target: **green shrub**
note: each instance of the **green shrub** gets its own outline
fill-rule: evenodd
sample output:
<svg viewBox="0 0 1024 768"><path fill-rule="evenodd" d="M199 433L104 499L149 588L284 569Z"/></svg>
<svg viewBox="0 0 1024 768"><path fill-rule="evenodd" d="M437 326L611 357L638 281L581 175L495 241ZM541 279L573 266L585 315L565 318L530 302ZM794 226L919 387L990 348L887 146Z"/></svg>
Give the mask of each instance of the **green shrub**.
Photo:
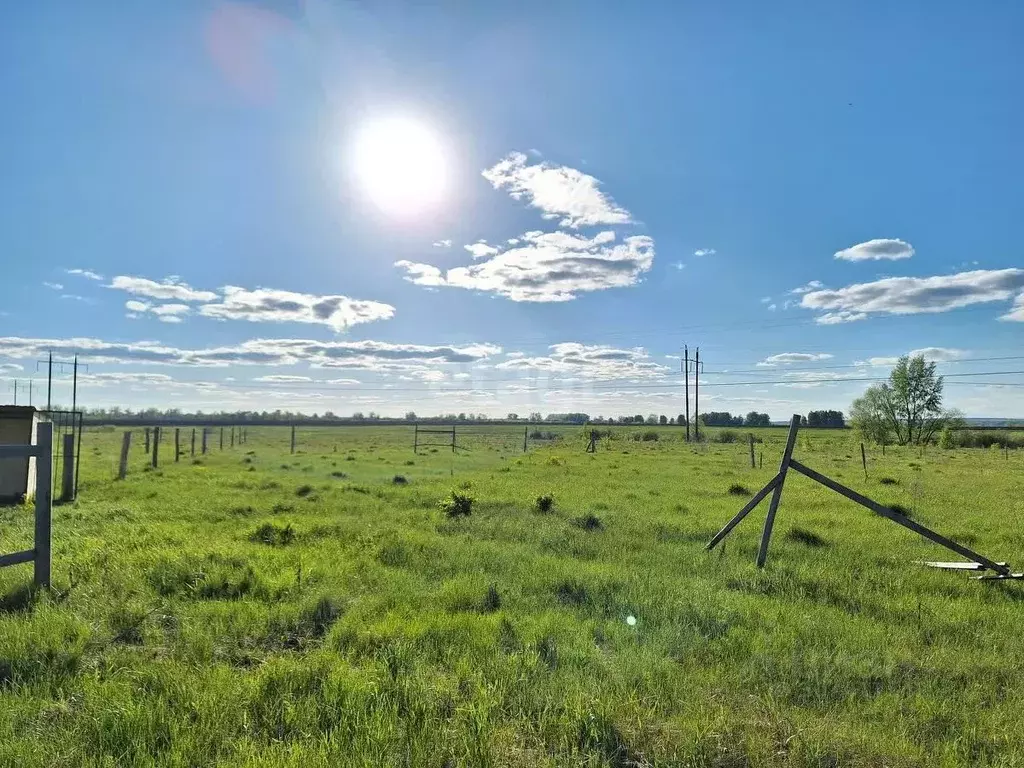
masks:
<svg viewBox="0 0 1024 768"><path fill-rule="evenodd" d="M438 507L450 518L454 518L471 515L474 498L467 494L452 490L447 497L438 502Z"/></svg>
<svg viewBox="0 0 1024 768"><path fill-rule="evenodd" d="M290 523L282 526L270 522L266 522L257 527L250 535L250 541L261 543L273 546L285 546L293 542L295 538L295 531Z"/></svg>
<svg viewBox="0 0 1024 768"><path fill-rule="evenodd" d="M948 450L955 447L955 443L952 432L947 425L941 432L939 438L939 446L941 449Z"/></svg>
<svg viewBox="0 0 1024 768"><path fill-rule="evenodd" d="M538 497L535 502L535 510L542 513L549 513L553 507L554 499L552 495L548 494L545 494Z"/></svg>

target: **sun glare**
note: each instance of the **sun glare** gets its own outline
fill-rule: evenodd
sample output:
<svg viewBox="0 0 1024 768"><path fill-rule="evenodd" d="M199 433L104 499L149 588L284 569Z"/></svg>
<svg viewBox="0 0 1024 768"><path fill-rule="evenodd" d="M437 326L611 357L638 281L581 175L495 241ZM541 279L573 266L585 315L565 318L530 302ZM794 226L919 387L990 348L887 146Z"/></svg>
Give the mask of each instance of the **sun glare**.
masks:
<svg viewBox="0 0 1024 768"><path fill-rule="evenodd" d="M355 138L352 160L357 182L370 201L384 213L393 217L408 218L423 214L439 205L447 193L448 181L448 161L443 143L427 124L405 117L390 117L369 122L360 129Z"/></svg>

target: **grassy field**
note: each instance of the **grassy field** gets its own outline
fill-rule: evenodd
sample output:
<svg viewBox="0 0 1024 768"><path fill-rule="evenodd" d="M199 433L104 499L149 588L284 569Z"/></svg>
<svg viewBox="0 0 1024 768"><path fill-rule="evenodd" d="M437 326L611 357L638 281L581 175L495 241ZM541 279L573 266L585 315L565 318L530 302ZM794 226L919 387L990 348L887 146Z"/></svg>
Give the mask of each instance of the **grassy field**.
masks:
<svg viewBox="0 0 1024 768"><path fill-rule="evenodd" d="M1024 582L982 583L914 564L953 556L797 475L787 481L767 569L753 567L763 506L712 554L703 545L778 468L785 431L756 430L764 468L751 469L745 443L686 445L675 428L656 429L659 440L633 440L644 428L619 428L588 455L582 429L559 428L561 438L522 448L522 428L466 437L467 452L435 447L413 456L411 428L299 429L299 453L290 456L287 428L250 429L248 443L175 463L166 435L160 469L149 470L137 429L129 477L114 481L120 430L89 429L83 442L80 499L54 511L54 594L32 596L28 564L0 570L0 766L555 766L1024 766ZM1024 549L1024 452L871 450L866 481L852 434L804 431L795 454L803 462L997 559L1020 562ZM31 546L30 509L0 508L0 552ZM470 516L449 519L437 504L454 490L474 498Z"/></svg>

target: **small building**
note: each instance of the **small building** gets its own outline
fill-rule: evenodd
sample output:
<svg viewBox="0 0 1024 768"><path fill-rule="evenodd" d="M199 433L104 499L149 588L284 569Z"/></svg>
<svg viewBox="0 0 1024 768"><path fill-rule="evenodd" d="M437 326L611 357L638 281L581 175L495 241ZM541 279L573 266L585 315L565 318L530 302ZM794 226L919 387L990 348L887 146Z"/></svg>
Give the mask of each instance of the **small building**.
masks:
<svg viewBox="0 0 1024 768"><path fill-rule="evenodd" d="M28 495L34 495L36 480L36 458L0 458L0 504L19 503ZM23 445L36 443L38 417L36 409L31 406L0 406L0 445L9 444Z"/></svg>

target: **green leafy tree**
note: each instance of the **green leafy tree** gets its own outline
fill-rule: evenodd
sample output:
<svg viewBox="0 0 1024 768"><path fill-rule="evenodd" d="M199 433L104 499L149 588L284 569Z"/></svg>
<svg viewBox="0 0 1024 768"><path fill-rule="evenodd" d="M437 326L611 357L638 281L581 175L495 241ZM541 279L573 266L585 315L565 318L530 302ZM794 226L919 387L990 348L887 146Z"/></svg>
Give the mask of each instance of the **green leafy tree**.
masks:
<svg viewBox="0 0 1024 768"><path fill-rule="evenodd" d="M863 437L878 442L895 442L900 445L928 443L945 424L959 418L956 413L942 413L943 378L936 373L936 362L927 363L923 355L912 357L902 356L891 372L888 381L868 388L862 396L854 401L850 410L851 423Z"/></svg>

